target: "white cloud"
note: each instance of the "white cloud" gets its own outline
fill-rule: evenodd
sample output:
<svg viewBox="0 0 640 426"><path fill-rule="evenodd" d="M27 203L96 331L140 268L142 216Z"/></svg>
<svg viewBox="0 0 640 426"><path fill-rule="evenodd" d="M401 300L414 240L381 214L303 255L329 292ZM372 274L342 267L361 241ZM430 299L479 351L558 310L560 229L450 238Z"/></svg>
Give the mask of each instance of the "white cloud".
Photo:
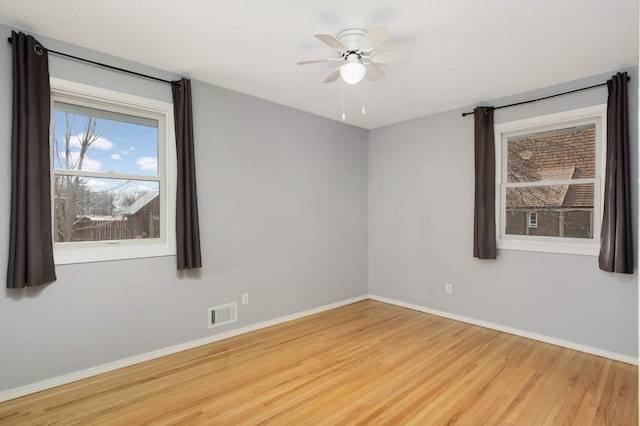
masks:
<svg viewBox="0 0 640 426"><path fill-rule="evenodd" d="M123 155L128 155L128 152L124 150L120 150L119 153Z"/></svg>
<svg viewBox="0 0 640 426"><path fill-rule="evenodd" d="M86 183L86 185L93 189L97 189L102 188L109 185L107 183L103 181L99 181L95 179L89 179Z"/></svg>
<svg viewBox="0 0 640 426"><path fill-rule="evenodd" d="M139 157L136 161L136 163L140 169L141 170L149 170L156 171L157 169L157 158L155 157Z"/></svg>
<svg viewBox="0 0 640 426"><path fill-rule="evenodd" d="M136 149L136 148L132 146L131 148L130 146L130 150L132 151L135 151Z"/></svg>
<svg viewBox="0 0 640 426"><path fill-rule="evenodd" d="M122 160L122 156L119 154L113 154L109 157L113 160Z"/></svg>
<svg viewBox="0 0 640 426"><path fill-rule="evenodd" d="M113 143L107 139L102 137L98 137L91 145L90 147L96 149L100 150L105 151L111 150L113 147ZM82 134L81 134L70 137L70 147L80 148L81 146Z"/></svg>
<svg viewBox="0 0 640 426"><path fill-rule="evenodd" d="M83 159L82 170L87 171L100 171L102 164L100 161L94 160L85 154ZM78 170L78 165L79 158L80 152L70 152L71 161L74 165L73 169Z"/></svg>

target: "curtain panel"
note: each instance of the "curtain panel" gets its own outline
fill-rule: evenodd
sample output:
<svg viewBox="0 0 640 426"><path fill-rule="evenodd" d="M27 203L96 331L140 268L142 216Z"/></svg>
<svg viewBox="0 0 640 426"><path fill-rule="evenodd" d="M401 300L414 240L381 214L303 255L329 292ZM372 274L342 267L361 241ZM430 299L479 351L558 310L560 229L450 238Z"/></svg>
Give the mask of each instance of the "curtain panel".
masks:
<svg viewBox="0 0 640 426"><path fill-rule="evenodd" d="M474 111L475 133L475 192L474 215L474 257L481 259L496 259L497 252L496 245L495 210L495 152L493 107L477 107Z"/></svg>
<svg viewBox="0 0 640 426"><path fill-rule="evenodd" d="M601 236L601 245L599 257L599 268L603 271L633 274L633 240L631 206L629 141L628 94L627 72L615 74L607 83L609 91L607 109L606 171L604 185L603 218Z"/></svg>
<svg viewBox="0 0 640 426"><path fill-rule="evenodd" d="M49 129L50 117L50 90L47 52L37 40L22 33L12 32L13 78L13 96L11 154L11 197L9 250L7 276L7 288L20 288L45 284L56 280L53 252L51 216Z"/></svg>
<svg viewBox="0 0 640 426"><path fill-rule="evenodd" d="M174 114L177 158L176 224L177 270L202 268L199 227L194 146L191 87L189 79L182 78L178 81L172 82L172 90L174 105Z"/></svg>

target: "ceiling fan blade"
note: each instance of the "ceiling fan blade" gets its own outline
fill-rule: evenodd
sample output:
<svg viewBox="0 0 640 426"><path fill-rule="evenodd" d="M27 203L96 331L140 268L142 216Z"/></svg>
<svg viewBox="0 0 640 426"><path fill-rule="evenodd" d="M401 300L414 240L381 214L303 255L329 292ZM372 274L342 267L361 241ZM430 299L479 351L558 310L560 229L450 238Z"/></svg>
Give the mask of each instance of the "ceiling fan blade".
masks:
<svg viewBox="0 0 640 426"><path fill-rule="evenodd" d="M322 82L325 83L330 83L336 81L340 76L340 67L338 67Z"/></svg>
<svg viewBox="0 0 640 426"><path fill-rule="evenodd" d="M379 80L385 76L385 73L379 68L376 65L372 64L367 64L366 67L366 72L365 77L370 81L374 82Z"/></svg>
<svg viewBox="0 0 640 426"><path fill-rule="evenodd" d="M383 43L391 36L391 32L385 27L381 25L377 24L361 39L360 49L365 52L370 51L374 49L378 46Z"/></svg>
<svg viewBox="0 0 640 426"><path fill-rule="evenodd" d="M407 63L410 61L412 53L410 49L380 49L372 52L369 58L371 62L379 64L400 64Z"/></svg>
<svg viewBox="0 0 640 426"><path fill-rule="evenodd" d="M303 65L319 63L328 62L332 60L333 59L326 58L324 59L318 59L310 60L298 61L297 64L299 65Z"/></svg>
<svg viewBox="0 0 640 426"><path fill-rule="evenodd" d="M333 36L329 34L315 34L314 36L321 41L338 52L341 53L345 53L347 50L346 46L338 40Z"/></svg>

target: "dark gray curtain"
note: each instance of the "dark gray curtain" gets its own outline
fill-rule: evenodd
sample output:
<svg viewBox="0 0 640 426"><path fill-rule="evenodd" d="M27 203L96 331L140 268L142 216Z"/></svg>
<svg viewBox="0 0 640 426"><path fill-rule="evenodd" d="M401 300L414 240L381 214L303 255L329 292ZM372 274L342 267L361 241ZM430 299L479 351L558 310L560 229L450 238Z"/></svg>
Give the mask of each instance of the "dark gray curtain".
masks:
<svg viewBox="0 0 640 426"><path fill-rule="evenodd" d="M13 76L13 104L11 164L12 171L11 182L11 209L7 282L7 288L20 288L45 284L56 280L52 244L50 181L49 133L50 113L50 93L47 52L33 37L20 33L12 32Z"/></svg>
<svg viewBox="0 0 640 426"><path fill-rule="evenodd" d="M607 83L609 92L607 108L607 134L606 171L604 191L603 219L601 235L601 245L599 257L599 267L603 271L633 274L633 244L630 187L629 131L627 78L627 72L614 75Z"/></svg>
<svg viewBox="0 0 640 426"><path fill-rule="evenodd" d="M495 199L495 155L493 107L478 107L474 109L475 127L475 194L474 217L474 257L482 259L496 259Z"/></svg>
<svg viewBox="0 0 640 426"><path fill-rule="evenodd" d="M177 270L198 268L202 267L200 244L195 164L191 91L190 80L183 78L172 83L172 89L174 106L177 160L176 227L177 261Z"/></svg>

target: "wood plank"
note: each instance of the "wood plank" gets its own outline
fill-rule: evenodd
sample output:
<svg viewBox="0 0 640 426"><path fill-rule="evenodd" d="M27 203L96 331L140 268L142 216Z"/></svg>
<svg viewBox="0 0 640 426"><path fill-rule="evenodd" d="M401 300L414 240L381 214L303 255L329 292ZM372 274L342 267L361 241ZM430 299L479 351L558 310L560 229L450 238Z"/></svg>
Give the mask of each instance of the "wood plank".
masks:
<svg viewBox="0 0 640 426"><path fill-rule="evenodd" d="M451 424L558 425L562 424L635 425L638 421L638 370L635 366L367 299L347 306L86 379L0 404L0 423L4 425L44 424L115 424L405 424L430 425Z"/></svg>

